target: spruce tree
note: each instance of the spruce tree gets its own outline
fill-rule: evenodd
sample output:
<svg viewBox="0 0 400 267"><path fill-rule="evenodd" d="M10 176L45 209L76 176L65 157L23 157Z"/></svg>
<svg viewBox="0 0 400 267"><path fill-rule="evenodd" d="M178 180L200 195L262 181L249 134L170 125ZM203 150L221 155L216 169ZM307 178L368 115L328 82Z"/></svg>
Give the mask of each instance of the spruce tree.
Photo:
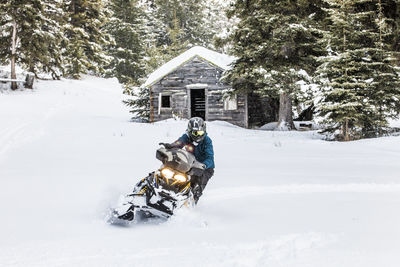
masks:
<svg viewBox="0 0 400 267"><path fill-rule="evenodd" d="M208 29L205 28L205 23L203 15L205 8L205 2L197 0L154 0L154 8L155 16L167 26L165 31L159 33L159 44L166 44L170 45L172 41L168 32L168 29L172 29L176 28L176 18L179 22L179 27L182 31L184 41L188 41L191 46L200 45L208 47L211 43L212 37L209 33Z"/></svg>
<svg viewBox="0 0 400 267"><path fill-rule="evenodd" d="M199 45L213 49L213 38L215 34L214 30L209 28L210 24L206 19L207 8L205 0L200 1L196 0L155 0L153 1L146 1L147 5L146 13L147 19L147 41L150 45L148 50L153 58L150 62L152 66L158 67L181 52L193 46Z"/></svg>
<svg viewBox="0 0 400 267"><path fill-rule="evenodd" d="M227 13L230 7L234 2L234 0L223 1L213 0L206 0L206 7L204 13L206 28L212 36L213 48L218 50L223 53L230 54L231 43L228 37L235 27L238 22L238 20L232 17L228 18Z"/></svg>
<svg viewBox="0 0 400 267"><path fill-rule="evenodd" d="M145 66L145 70L146 75L150 74L150 73L170 59L164 50L166 49L167 44L165 40L165 37L168 32L168 25L163 22L158 12L156 12L157 8L154 1L146 1L142 3L141 8L144 13L144 29L142 38L145 45L145 53L146 57Z"/></svg>
<svg viewBox="0 0 400 267"><path fill-rule="evenodd" d="M186 50L193 44L185 31L187 30L182 25L181 7L185 1L178 1L174 0L168 1L159 1L157 0L143 5L143 9L145 13L145 23L142 39L144 40L146 53L146 74L150 73L168 61Z"/></svg>
<svg viewBox="0 0 400 267"><path fill-rule="evenodd" d="M91 70L96 73L100 73L104 71L104 66L108 64L110 59L103 50L104 46L109 45L111 38L102 28L109 18L110 13L105 6L109 1L93 0L65 0L64 7L67 18L65 35L69 40L62 45L65 47L65 72L67 75L77 79L82 73L86 73Z"/></svg>
<svg viewBox="0 0 400 267"><path fill-rule="evenodd" d="M60 8L60 1L40 0L30 1L28 5L25 1L12 0L0 0L0 31L2 34L0 37L0 56L5 62L10 61L13 68L12 73L12 78L15 79L15 63L36 74L40 72L47 72L52 74L55 79L61 73L62 64L61 48L60 43L64 38L61 32L62 25L59 20L62 15ZM13 83L13 89L15 89L15 84Z"/></svg>
<svg viewBox="0 0 400 267"><path fill-rule="evenodd" d="M26 36L28 36L29 42L26 46L26 52L24 52L25 57L24 64L30 72L37 74L40 72L50 73L54 79L59 79L63 71L63 65L64 59L62 55L62 48L61 43L66 40L63 34L63 28L64 24L62 6L62 0L41 0L41 14L36 14L39 16L35 19L40 22L40 29L33 31L27 28L27 32Z"/></svg>
<svg viewBox="0 0 400 267"><path fill-rule="evenodd" d="M297 97L300 91L299 81L304 79L303 75L304 71L312 72L316 66L314 56L323 52L317 44L320 31L315 26L315 21L320 19L323 14L318 5L319 1L282 1L260 0L249 1L237 0L229 14L232 17L236 17L241 20L231 36L233 45L232 52L239 58L234 62L232 70L226 74L226 79L232 83L234 89L238 92L255 92L262 95L280 99L279 118L278 129L294 129L292 114L292 99Z"/></svg>
<svg viewBox="0 0 400 267"><path fill-rule="evenodd" d="M385 1L382 1L383 13L385 17L390 19L389 23L392 27L393 31L392 32L391 46L391 50L396 52L395 56L396 58L396 63L399 67L400 65L400 1L398 0L389 0Z"/></svg>
<svg viewBox="0 0 400 267"><path fill-rule="evenodd" d="M185 41L184 34L183 30L180 27L180 23L179 19L175 16L174 17L172 26L173 27L169 29L168 34L170 40L170 44L167 48L166 51L170 58L173 58L177 56L183 52L187 49L189 43L187 40Z"/></svg>
<svg viewBox="0 0 400 267"><path fill-rule="evenodd" d="M124 99L124 104L131 108L130 112L134 115L132 119L138 121L145 122L149 122L150 120L150 91L148 88L144 87L132 87L128 85L127 84L126 88L129 92L129 93L132 97L131 99L125 100Z"/></svg>
<svg viewBox="0 0 400 267"><path fill-rule="evenodd" d="M372 79L370 84L371 88L368 98L374 108L373 114L366 114L366 118L362 130L362 137L371 137L380 135L388 125L387 118L396 118L400 111L400 68L396 67L394 59L399 56L399 52L393 51L392 40L399 37L394 37L393 30L392 18L385 16L384 9L384 1L380 0L371 1L375 6L372 18L376 25L372 25L373 33L371 36L371 48L368 48L372 75L371 73L370 79Z"/></svg>
<svg viewBox="0 0 400 267"><path fill-rule="evenodd" d="M107 72L108 76L116 76L120 83L138 85L139 83L139 79L145 75L145 48L144 15L144 11L140 8L138 0L112 0L111 5L111 9L113 12L113 16L106 25L107 32L113 37L114 42L108 46L108 53L112 58L111 62L107 67Z"/></svg>
<svg viewBox="0 0 400 267"><path fill-rule="evenodd" d="M356 138L374 136L381 133L387 123L387 116L395 116L398 103L396 99L400 99L399 78L392 63L393 55L385 41L390 34L390 30L386 29L385 19L382 12L381 0L325 0L329 5L329 19L332 23L328 28L325 39L329 50L329 56L319 58L322 63L318 71L320 80L323 81L324 90L319 109L322 116L326 118L325 122L330 126L329 131L333 132L340 129L341 133L338 138L346 141Z"/></svg>

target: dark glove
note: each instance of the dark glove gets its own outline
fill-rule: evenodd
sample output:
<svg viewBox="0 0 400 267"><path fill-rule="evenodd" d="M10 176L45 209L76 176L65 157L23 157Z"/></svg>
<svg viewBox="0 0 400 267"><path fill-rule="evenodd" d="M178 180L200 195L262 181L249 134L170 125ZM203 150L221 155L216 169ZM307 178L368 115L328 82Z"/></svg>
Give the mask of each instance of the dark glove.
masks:
<svg viewBox="0 0 400 267"><path fill-rule="evenodd" d="M189 175L197 177L201 177L204 174L205 170L206 169L200 168L195 167L197 168L192 168L188 173Z"/></svg>
<svg viewBox="0 0 400 267"><path fill-rule="evenodd" d="M160 146L164 146L166 149L170 149L173 148L173 145L168 143L159 143Z"/></svg>

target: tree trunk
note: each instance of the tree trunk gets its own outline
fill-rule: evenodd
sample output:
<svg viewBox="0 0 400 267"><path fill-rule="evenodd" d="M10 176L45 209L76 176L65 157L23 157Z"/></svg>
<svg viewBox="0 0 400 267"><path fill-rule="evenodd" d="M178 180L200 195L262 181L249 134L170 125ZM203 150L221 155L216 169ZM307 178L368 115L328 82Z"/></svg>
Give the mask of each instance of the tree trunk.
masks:
<svg viewBox="0 0 400 267"><path fill-rule="evenodd" d="M280 94L279 113L278 123L275 129L276 130L286 131L295 129L294 122L293 124L292 107L292 103L291 98L285 91Z"/></svg>
<svg viewBox="0 0 400 267"><path fill-rule="evenodd" d="M12 35L11 60L11 79L16 79L15 61L16 47L16 42L17 40L16 35L17 27L16 22L17 21L13 20L13 30ZM15 82L11 82L11 88L12 90L16 90L17 88L17 83Z"/></svg>
<svg viewBox="0 0 400 267"><path fill-rule="evenodd" d="M342 128L343 140L346 141L350 141L349 130L348 123L348 119L346 119L344 123Z"/></svg>

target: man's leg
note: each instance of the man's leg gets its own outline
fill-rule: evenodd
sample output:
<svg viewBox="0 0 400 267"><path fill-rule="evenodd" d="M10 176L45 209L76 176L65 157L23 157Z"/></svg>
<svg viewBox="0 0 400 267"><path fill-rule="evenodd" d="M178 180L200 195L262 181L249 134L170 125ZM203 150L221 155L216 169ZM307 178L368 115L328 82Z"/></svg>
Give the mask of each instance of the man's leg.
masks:
<svg viewBox="0 0 400 267"><path fill-rule="evenodd" d="M213 175L214 173L214 169L210 168L211 169L206 169L203 173L203 175L199 177L195 177L197 178L194 185L193 189L194 199L196 204L201 196L208 182Z"/></svg>

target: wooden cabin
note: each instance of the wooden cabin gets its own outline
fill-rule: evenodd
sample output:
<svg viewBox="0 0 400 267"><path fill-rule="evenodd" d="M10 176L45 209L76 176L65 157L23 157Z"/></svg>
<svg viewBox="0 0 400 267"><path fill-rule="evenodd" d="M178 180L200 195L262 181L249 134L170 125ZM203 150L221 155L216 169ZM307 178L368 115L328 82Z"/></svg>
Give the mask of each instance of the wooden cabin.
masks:
<svg viewBox="0 0 400 267"><path fill-rule="evenodd" d="M176 116L182 118L201 117L207 121L221 120L246 128L249 126L249 118L258 118L260 114L254 114L256 117L248 115L248 95L238 95L230 96L231 88L229 84L224 84L221 80L222 73L229 69L231 64L235 58L230 56L212 51L203 47L196 46L190 49L163 65L149 76L144 86L150 90L150 121L153 122L167 119ZM253 97L251 100L252 104L257 99ZM254 111L256 113L260 111Z"/></svg>

